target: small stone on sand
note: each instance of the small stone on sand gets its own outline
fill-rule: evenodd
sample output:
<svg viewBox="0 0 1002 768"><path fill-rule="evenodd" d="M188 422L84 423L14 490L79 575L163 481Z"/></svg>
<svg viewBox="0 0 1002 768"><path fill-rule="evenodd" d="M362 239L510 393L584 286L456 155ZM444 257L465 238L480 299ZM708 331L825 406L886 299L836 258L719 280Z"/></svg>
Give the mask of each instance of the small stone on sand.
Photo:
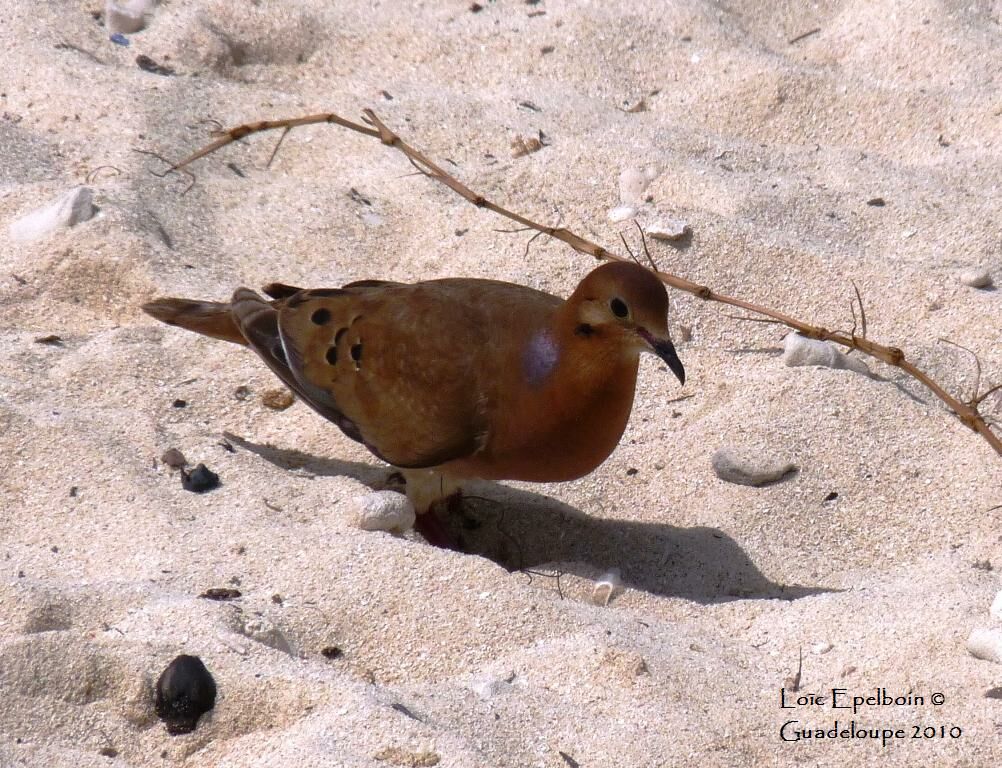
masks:
<svg viewBox="0 0 1002 768"><path fill-rule="evenodd" d="M999 591L991 604L990 611L991 616L998 622L1002 622L1002 591Z"/></svg>
<svg viewBox="0 0 1002 768"><path fill-rule="evenodd" d="M111 34L133 34L142 30L145 26L145 14L152 10L155 0L125 0L118 2L114 0L107 0L105 8L105 24Z"/></svg>
<svg viewBox="0 0 1002 768"><path fill-rule="evenodd" d="M971 268L963 271L958 274L958 280L964 285L975 288L982 289L986 289L991 287L993 283L992 277L986 269L980 268Z"/></svg>
<svg viewBox="0 0 1002 768"><path fill-rule="evenodd" d="M61 228L67 228L89 219L93 216L92 190L87 187L80 186L72 189L48 204L25 215L11 224L9 229L12 239L24 242L39 239Z"/></svg>
<svg viewBox="0 0 1002 768"><path fill-rule="evenodd" d="M849 356L841 352L828 342L808 338L797 333L792 333L785 336L784 343L783 363L789 367L802 366L818 366L855 371L869 376L870 370L863 361Z"/></svg>
<svg viewBox="0 0 1002 768"><path fill-rule="evenodd" d="M628 205L621 205L609 211L608 216L611 222L618 223L635 217L637 212L636 209Z"/></svg>
<svg viewBox="0 0 1002 768"><path fill-rule="evenodd" d="M214 680L202 661L197 657L186 655L178 655L168 666L157 680L155 706L158 717L165 721L168 733L174 735L186 734L195 730L199 718L214 707L217 690Z"/></svg>
<svg viewBox="0 0 1002 768"><path fill-rule="evenodd" d="M1002 631L998 630L980 628L972 631L967 641L967 650L976 658L997 663L1002 663Z"/></svg>
<svg viewBox="0 0 1002 768"><path fill-rule="evenodd" d="M200 463L190 473L186 472L182 469L181 473L182 487L186 490L196 493L203 493L214 489L219 486L219 476L207 468L204 464Z"/></svg>
<svg viewBox="0 0 1002 768"><path fill-rule="evenodd" d="M187 461L181 451L175 448L169 448L161 455L161 461L167 466L174 469L179 469L187 466Z"/></svg>
<svg viewBox="0 0 1002 768"><path fill-rule="evenodd" d="M350 508L353 514L355 523L360 529L368 531L381 531L401 533L413 527L416 519L414 507L404 495L391 491L377 491L368 494L357 496L350 502Z"/></svg>
<svg viewBox="0 0 1002 768"><path fill-rule="evenodd" d="M292 392L285 388L269 389L261 394L261 398L262 404L269 409L280 411L286 410L294 404L295 398Z"/></svg>
<svg viewBox="0 0 1002 768"><path fill-rule="evenodd" d="M720 479L731 483L750 486L761 486L777 481L798 468L795 464L784 461L761 450L751 451L740 451L730 448L720 448L712 456L712 465L715 472Z"/></svg>
<svg viewBox="0 0 1002 768"><path fill-rule="evenodd" d="M621 203L625 205L636 205L642 203L645 191L656 174L652 169L628 168L622 171L619 177L619 190Z"/></svg>
<svg viewBox="0 0 1002 768"><path fill-rule="evenodd" d="M655 239L666 241L678 241L683 239L691 234L691 229L686 221L678 219L662 219L645 228L648 235Z"/></svg>

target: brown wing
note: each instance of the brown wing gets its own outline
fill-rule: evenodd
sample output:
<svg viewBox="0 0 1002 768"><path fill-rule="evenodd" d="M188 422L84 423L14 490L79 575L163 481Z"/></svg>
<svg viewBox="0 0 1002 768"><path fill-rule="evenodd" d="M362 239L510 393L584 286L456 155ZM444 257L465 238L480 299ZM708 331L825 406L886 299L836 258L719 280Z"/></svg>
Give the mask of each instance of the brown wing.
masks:
<svg viewBox="0 0 1002 768"><path fill-rule="evenodd" d="M334 423L350 438L365 443L357 426L337 408L336 404L325 396L324 392L303 385L293 374L288 363L288 357L280 336L276 303L266 301L250 289L240 288L234 293L230 307L231 315L246 342L279 378L305 402L323 416Z"/></svg>
<svg viewBox="0 0 1002 768"><path fill-rule="evenodd" d="M478 448L485 429L481 388L477 368L478 352L484 348L487 336L475 303L430 282L411 285L367 283L342 290L307 290L288 298L278 311L278 332L296 388L320 413L335 411L358 427L363 442L385 461L400 467L433 466L472 454Z"/></svg>

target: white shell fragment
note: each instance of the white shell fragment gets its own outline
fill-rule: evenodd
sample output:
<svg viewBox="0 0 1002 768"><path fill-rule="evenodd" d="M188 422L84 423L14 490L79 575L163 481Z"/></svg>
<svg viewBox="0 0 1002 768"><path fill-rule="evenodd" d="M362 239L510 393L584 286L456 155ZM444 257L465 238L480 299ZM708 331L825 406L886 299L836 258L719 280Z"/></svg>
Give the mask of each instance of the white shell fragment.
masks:
<svg viewBox="0 0 1002 768"><path fill-rule="evenodd" d="M622 205L609 210L608 217L612 223L618 223L635 217L637 213L636 209L628 205Z"/></svg>
<svg viewBox="0 0 1002 768"><path fill-rule="evenodd" d="M73 188L47 205L31 212L12 223L8 229L13 239L24 242L39 239L61 228L71 227L92 217L94 213L91 189L82 186Z"/></svg>
<svg viewBox="0 0 1002 768"><path fill-rule="evenodd" d="M797 469L795 464L782 460L764 451L739 451L727 447L716 450L711 460L714 471L722 481L749 486L762 486L779 480L789 473Z"/></svg>
<svg viewBox="0 0 1002 768"><path fill-rule="evenodd" d="M105 8L105 24L110 34L131 34L141 31L145 26L145 13L152 11L156 0L122 0L118 3L113 0L107 0Z"/></svg>
<svg viewBox="0 0 1002 768"><path fill-rule="evenodd" d="M970 287L981 289L985 289L992 286L992 278L990 274L986 269L980 268L971 268L958 273L958 280L963 284Z"/></svg>
<svg viewBox="0 0 1002 768"><path fill-rule="evenodd" d="M792 333L785 336L784 343L783 363L788 366L821 366L830 368L851 370L866 375L870 374L869 368L863 361L849 356L839 351L830 343L808 338L797 333Z"/></svg>
<svg viewBox="0 0 1002 768"><path fill-rule="evenodd" d="M1002 631L998 630L984 629L979 628L972 631L967 641L967 650L976 658L997 663L1002 663Z"/></svg>
<svg viewBox="0 0 1002 768"><path fill-rule="evenodd" d="M691 234L691 229L686 221L678 219L662 219L650 225L645 228L647 234L651 237L655 239L667 241L676 241L684 239Z"/></svg>
<svg viewBox="0 0 1002 768"><path fill-rule="evenodd" d="M381 531L401 533L413 527L416 519L414 506L404 495L390 491L379 491L357 496L351 500L350 505L357 527L367 531Z"/></svg>
<svg viewBox="0 0 1002 768"><path fill-rule="evenodd" d="M990 611L992 618L999 622L1002 622L1002 591L999 591L991 604Z"/></svg>
<svg viewBox="0 0 1002 768"><path fill-rule="evenodd" d="M595 604L607 606L616 590L622 586L621 575L619 569L612 569L597 580L593 589L592 599Z"/></svg>

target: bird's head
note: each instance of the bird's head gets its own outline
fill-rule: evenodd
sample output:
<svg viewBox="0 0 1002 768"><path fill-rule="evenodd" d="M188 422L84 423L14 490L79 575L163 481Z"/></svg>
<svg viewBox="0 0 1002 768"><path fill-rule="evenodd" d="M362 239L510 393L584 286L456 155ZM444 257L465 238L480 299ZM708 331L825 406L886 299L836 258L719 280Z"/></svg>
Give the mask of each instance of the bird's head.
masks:
<svg viewBox="0 0 1002 768"><path fill-rule="evenodd" d="M649 270L635 263L614 261L599 266L585 277L568 301L574 312L575 334L587 338L613 340L628 353L651 352L663 360L681 383L685 383L685 372L671 339L667 328L668 298L664 284Z"/></svg>

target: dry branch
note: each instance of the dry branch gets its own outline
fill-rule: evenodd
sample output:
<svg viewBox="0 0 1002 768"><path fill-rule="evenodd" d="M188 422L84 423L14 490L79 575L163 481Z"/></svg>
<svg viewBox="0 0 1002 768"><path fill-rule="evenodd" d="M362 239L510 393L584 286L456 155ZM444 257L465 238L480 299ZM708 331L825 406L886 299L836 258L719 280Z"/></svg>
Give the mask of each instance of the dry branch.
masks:
<svg viewBox="0 0 1002 768"><path fill-rule="evenodd" d="M421 173L443 184L477 207L486 209L528 228L562 241L577 251L602 260L626 261L625 258L562 227L553 227L541 224L506 209L470 189L433 162L422 153L405 142L379 119L371 109L362 111L365 125L348 120L332 112L287 119L257 121L219 132L218 138L185 159L170 166L167 172L184 171L193 162L233 142L255 133L277 129L283 129L282 140L292 128L307 125L332 123L380 140L384 144L402 152ZM778 311L737 298L717 293L709 287L659 270L653 270L666 285L691 294L701 299L737 307L780 323L809 338L832 342L867 355L901 370L927 388L951 410L962 423L983 437L998 454L1002 457L1002 439L994 432L977 408L985 397L999 387L995 387L966 403L953 396L934 380L908 360L901 349L872 341L866 337L866 319L858 289L856 294L861 316L862 334L827 329L804 322Z"/></svg>

